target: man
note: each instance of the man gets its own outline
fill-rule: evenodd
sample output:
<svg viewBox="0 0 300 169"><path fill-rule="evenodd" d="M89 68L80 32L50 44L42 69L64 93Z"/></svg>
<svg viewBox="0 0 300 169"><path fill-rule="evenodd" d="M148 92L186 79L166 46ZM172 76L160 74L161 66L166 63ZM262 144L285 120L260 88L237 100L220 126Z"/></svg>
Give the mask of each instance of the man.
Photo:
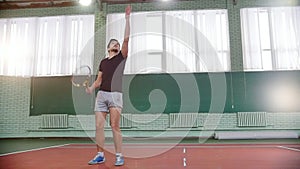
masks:
<svg viewBox="0 0 300 169"><path fill-rule="evenodd" d="M125 10L125 15L126 21L124 39L121 50L119 42L115 39L110 40L107 46L108 53L108 57L104 58L101 62L99 66L99 70L97 79L91 86L86 88L86 91L89 95L96 88L101 87L97 94L95 105L96 130L97 154L94 159L88 162L88 164L97 164L105 162L104 151L104 143L105 139L104 130L104 126L106 121L106 117L109 112L110 116L110 125L112 129L113 136L116 154L116 160L115 165L119 166L124 164L124 158L122 154L122 137L120 129L120 116L122 109L123 105L122 96L122 78L124 71L125 63L128 53L128 46L130 31L130 22L129 24L131 9L130 5L128 5Z"/></svg>

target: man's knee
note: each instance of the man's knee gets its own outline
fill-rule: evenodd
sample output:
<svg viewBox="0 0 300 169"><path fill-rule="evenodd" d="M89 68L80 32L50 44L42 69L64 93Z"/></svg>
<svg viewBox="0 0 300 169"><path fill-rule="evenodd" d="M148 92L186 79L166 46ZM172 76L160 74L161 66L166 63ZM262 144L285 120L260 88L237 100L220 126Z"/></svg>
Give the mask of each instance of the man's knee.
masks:
<svg viewBox="0 0 300 169"><path fill-rule="evenodd" d="M97 123L96 126L96 130L104 130L105 124L105 122L101 122L103 123Z"/></svg>
<svg viewBox="0 0 300 169"><path fill-rule="evenodd" d="M119 122L114 121L110 121L110 125L113 131L114 130L120 130L120 127Z"/></svg>

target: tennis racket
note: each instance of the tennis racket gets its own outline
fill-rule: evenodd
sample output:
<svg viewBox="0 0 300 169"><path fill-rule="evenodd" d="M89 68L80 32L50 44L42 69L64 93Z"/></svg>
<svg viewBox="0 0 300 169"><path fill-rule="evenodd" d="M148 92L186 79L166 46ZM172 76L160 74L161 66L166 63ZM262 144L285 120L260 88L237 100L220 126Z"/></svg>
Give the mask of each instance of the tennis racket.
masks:
<svg viewBox="0 0 300 169"><path fill-rule="evenodd" d="M88 65L84 65L82 66L81 66L77 68L76 69L73 73L72 75L72 79L71 79L73 86L78 87L89 87L90 82L91 78L91 69Z"/></svg>

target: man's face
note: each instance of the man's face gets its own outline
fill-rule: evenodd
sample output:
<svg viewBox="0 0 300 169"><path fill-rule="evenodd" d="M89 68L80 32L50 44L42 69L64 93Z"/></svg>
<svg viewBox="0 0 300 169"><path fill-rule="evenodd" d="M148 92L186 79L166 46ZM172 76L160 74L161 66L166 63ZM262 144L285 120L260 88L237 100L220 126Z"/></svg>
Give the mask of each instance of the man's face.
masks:
<svg viewBox="0 0 300 169"><path fill-rule="evenodd" d="M120 45L118 41L111 41L111 43L109 45L109 50L108 48L109 52L111 52L109 51L118 52L120 49Z"/></svg>

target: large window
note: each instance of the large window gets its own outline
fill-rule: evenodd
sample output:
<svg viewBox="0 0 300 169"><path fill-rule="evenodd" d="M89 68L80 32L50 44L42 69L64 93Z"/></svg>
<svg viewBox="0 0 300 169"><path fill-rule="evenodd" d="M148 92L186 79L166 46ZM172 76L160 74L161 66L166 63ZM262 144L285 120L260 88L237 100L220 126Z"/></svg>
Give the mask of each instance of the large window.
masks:
<svg viewBox="0 0 300 169"><path fill-rule="evenodd" d="M230 59L227 10L196 10L194 11L186 11L142 12L134 13L131 18L131 33L129 51L129 57L126 64L125 73L129 74L134 73L157 73L164 72L173 73L196 72L207 72L230 71ZM107 17L107 42L111 38L119 39L122 42L124 34L124 29L125 23L124 14L109 14Z"/></svg>
<svg viewBox="0 0 300 169"><path fill-rule="evenodd" d="M300 68L300 7L278 7L274 8L251 8L241 9L241 19L243 46L244 68L246 70L299 70Z"/></svg>
<svg viewBox="0 0 300 169"><path fill-rule="evenodd" d="M46 76L71 75L77 64L83 64L92 65L94 49L94 43L93 39L94 33L94 15L77 15L75 16L64 16L42 17L18 18L0 19L0 75L25 76Z"/></svg>

